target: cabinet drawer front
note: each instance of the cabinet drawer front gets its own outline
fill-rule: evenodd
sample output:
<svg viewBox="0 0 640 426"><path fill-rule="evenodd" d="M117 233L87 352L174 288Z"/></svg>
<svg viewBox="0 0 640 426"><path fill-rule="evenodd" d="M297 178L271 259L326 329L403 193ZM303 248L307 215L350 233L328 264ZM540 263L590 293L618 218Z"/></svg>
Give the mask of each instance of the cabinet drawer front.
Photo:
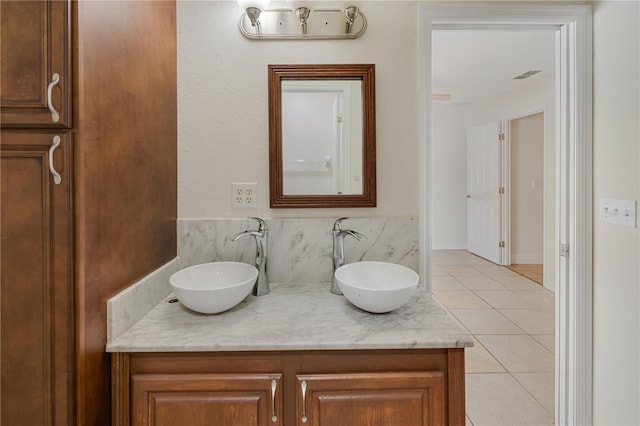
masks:
<svg viewBox="0 0 640 426"><path fill-rule="evenodd" d="M297 423L302 426L313 425L350 426L354 425L381 426L401 425L405 426L420 425L442 425L445 421L445 387L444 374L440 372L404 372L398 373L317 374L297 375L296 405Z"/></svg>
<svg viewBox="0 0 640 426"><path fill-rule="evenodd" d="M148 425L163 426L188 425L192 426L205 425L265 425L277 426L282 424L282 374L171 374L167 375L151 374L141 374L132 376L132 425Z"/></svg>

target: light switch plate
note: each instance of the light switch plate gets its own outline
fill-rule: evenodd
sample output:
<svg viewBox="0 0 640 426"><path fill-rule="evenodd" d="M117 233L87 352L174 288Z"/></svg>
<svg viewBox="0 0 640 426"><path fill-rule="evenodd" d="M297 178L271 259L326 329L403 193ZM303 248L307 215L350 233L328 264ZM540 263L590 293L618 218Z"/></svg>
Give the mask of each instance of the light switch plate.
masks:
<svg viewBox="0 0 640 426"><path fill-rule="evenodd" d="M637 202L633 200L619 200L615 199L601 198L599 211L600 215L600 221L613 224L635 228L637 225Z"/></svg>

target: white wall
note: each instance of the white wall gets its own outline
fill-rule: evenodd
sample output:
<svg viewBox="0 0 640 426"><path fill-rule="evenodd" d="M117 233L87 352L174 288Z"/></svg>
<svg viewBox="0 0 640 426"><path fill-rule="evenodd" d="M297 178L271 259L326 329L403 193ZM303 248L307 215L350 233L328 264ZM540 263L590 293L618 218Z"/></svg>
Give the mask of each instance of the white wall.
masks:
<svg viewBox="0 0 640 426"><path fill-rule="evenodd" d="M242 36L237 26L242 11L235 1L178 1L177 5L178 51L178 217L185 218L240 217L251 216L273 217L368 216L418 216L417 75L416 2L358 2L369 23L366 33L357 40L301 41L283 41L249 40ZM267 65L293 63L376 63L377 147L377 185L378 207L365 209L269 209L268 184L268 124ZM258 209L231 209L231 185L233 181L259 183Z"/></svg>
<svg viewBox="0 0 640 426"><path fill-rule="evenodd" d="M639 230L603 223L598 220L597 208L600 197L636 200L640 199L640 40L640 2L610 2L594 2L594 230L594 290L593 294L594 344L594 425L640 425L640 315L639 302L640 272L638 268L640 257Z"/></svg>
<svg viewBox="0 0 640 426"><path fill-rule="evenodd" d="M466 171L467 152L466 154L467 135L465 108L440 106L434 101L432 112L432 140L431 144L432 168L432 249L467 249L467 202L465 196L467 192Z"/></svg>

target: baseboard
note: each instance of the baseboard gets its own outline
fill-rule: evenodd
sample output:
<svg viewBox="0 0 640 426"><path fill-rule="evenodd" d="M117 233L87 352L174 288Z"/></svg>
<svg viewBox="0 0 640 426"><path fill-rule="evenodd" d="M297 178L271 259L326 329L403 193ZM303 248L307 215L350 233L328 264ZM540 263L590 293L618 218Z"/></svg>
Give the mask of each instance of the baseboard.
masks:
<svg viewBox="0 0 640 426"><path fill-rule="evenodd" d="M511 254L511 264L543 264L543 256L533 255L525 255Z"/></svg>
<svg viewBox="0 0 640 426"><path fill-rule="evenodd" d="M432 250L467 250L467 244L433 244L432 246Z"/></svg>

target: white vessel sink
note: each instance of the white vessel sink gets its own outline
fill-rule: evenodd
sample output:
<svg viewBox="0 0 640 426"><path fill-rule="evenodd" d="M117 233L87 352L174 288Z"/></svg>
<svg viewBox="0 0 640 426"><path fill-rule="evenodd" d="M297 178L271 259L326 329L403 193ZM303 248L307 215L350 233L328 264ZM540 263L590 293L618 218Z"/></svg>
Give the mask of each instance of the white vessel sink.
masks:
<svg viewBox="0 0 640 426"><path fill-rule="evenodd" d="M258 276L258 271L254 266L240 262L213 262L192 266L181 270L173 274L169 280L173 290L180 302L188 308L199 313L210 314L223 312L232 308L245 299L251 291Z"/></svg>
<svg viewBox="0 0 640 426"><path fill-rule="evenodd" d="M382 313L389 312L402 306L411 298L419 281L418 273L404 266L392 263L364 261L344 265L335 271L335 276L339 286L345 297L353 304L363 310L374 313Z"/></svg>

